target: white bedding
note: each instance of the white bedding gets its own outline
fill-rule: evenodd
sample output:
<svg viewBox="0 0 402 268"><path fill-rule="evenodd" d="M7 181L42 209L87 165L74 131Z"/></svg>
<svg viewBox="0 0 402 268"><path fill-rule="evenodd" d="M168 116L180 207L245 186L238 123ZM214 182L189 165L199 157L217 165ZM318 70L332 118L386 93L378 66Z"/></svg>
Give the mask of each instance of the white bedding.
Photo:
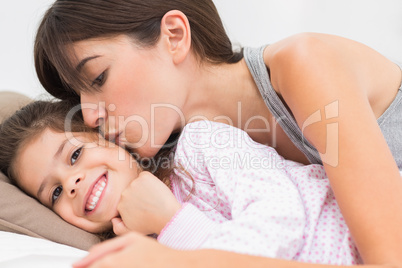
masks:
<svg viewBox="0 0 402 268"><path fill-rule="evenodd" d="M71 268L72 263L84 257L88 252L71 247L46 240L8 232L0 232L0 267L5 268L23 268L27 267L32 268Z"/></svg>

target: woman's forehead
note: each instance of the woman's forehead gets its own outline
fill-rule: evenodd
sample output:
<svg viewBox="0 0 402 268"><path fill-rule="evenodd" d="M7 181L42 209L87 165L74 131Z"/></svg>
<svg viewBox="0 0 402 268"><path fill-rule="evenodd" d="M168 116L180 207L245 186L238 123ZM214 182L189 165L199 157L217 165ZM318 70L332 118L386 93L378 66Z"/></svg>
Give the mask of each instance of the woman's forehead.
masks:
<svg viewBox="0 0 402 268"><path fill-rule="evenodd" d="M85 57L91 56L92 53L96 53L113 49L115 47L127 44L133 44L133 39L123 34L119 34L121 35L107 36L99 37L88 39L77 41L66 46L72 49L76 56L87 56Z"/></svg>

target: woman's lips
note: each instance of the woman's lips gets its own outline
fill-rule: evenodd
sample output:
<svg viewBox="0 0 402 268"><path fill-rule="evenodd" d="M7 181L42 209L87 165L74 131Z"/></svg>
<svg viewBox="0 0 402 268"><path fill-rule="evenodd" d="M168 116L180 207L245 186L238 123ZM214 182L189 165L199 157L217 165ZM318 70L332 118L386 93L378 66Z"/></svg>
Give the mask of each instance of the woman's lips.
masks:
<svg viewBox="0 0 402 268"><path fill-rule="evenodd" d="M105 135L105 139L118 145L119 145L120 139L120 135L123 133L121 132L110 132Z"/></svg>
<svg viewBox="0 0 402 268"><path fill-rule="evenodd" d="M98 179L92 188L91 192L90 192L85 205L85 211L88 215L88 213L92 213L97 207L102 197L107 184L107 173L105 173Z"/></svg>

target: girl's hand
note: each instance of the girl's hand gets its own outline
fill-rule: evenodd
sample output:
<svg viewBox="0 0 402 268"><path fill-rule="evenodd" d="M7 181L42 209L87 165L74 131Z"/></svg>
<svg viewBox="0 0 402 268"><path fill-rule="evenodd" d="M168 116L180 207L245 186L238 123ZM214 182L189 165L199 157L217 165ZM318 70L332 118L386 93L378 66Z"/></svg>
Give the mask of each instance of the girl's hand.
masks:
<svg viewBox="0 0 402 268"><path fill-rule="evenodd" d="M117 217L112 219L113 231L116 235L122 235L127 233L130 232L130 231L124 223L120 217Z"/></svg>
<svg viewBox="0 0 402 268"><path fill-rule="evenodd" d="M113 222L114 230L117 235L124 234L129 229L144 234L159 234L164 227L181 207L181 206L167 186L156 177L149 172L141 172L139 175L122 194L121 199L117 208L123 222L116 220Z"/></svg>

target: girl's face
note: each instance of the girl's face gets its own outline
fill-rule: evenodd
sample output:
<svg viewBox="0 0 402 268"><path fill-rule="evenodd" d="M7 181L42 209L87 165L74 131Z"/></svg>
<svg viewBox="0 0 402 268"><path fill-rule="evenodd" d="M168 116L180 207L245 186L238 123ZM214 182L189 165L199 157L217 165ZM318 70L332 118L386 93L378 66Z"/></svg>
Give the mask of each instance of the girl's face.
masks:
<svg viewBox="0 0 402 268"><path fill-rule="evenodd" d="M21 151L16 161L17 181L22 189L48 207L52 209L66 221L82 229L95 233L106 231L112 227L111 219L119 215L117 207L122 192L138 175L137 164L130 155L121 148L102 139L95 141L94 134L82 133L58 133L47 128L41 135L26 145Z"/></svg>
<svg viewBox="0 0 402 268"><path fill-rule="evenodd" d="M135 45L135 41L123 34L118 37L86 40L74 43L72 47L76 57L73 61L74 66L78 66L78 70L88 79L88 83L98 90L97 92L80 92L84 118L86 124L92 127L100 125L107 138L112 139L116 138L116 142L145 157L153 156L167 140L172 132L181 128L183 118L182 111L185 100L183 86L185 79L180 71L183 67L175 63L172 54L162 38L154 48L142 48Z"/></svg>

